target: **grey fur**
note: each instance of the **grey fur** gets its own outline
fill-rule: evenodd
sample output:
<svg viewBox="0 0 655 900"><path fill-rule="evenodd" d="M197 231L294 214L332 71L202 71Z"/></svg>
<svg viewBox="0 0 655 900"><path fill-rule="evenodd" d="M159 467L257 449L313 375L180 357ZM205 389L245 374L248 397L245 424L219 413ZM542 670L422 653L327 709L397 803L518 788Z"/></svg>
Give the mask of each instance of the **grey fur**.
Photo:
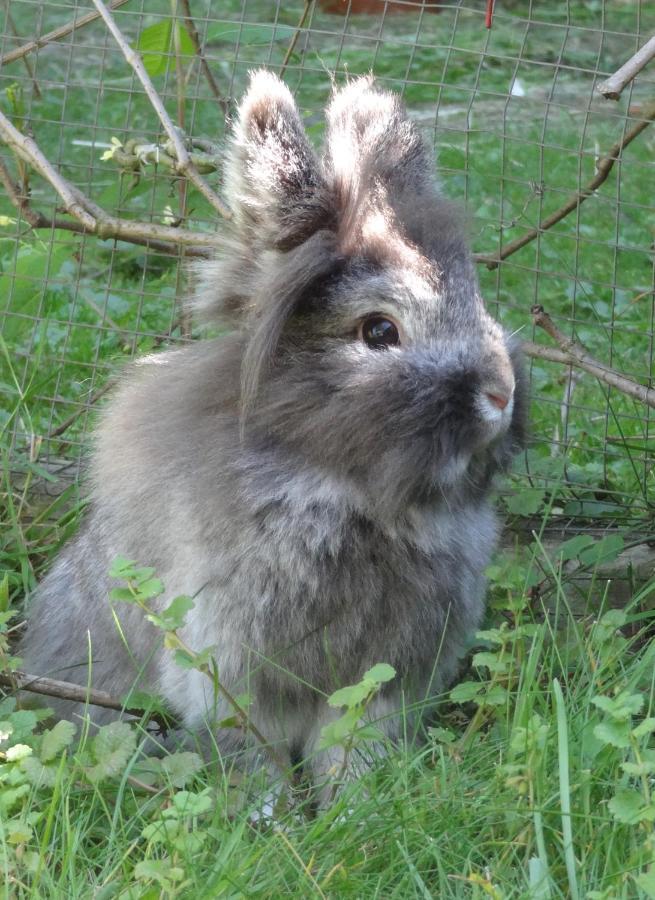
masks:
<svg viewBox="0 0 655 900"><path fill-rule="evenodd" d="M380 697L373 712L388 713L400 705L401 685L412 702L451 679L463 646L483 615L484 571L496 542L496 520L488 500L491 479L524 443L525 387L516 350L484 309L463 229L435 185L430 154L396 98L362 78L335 92L327 113L326 151L320 161L309 146L292 96L273 74L258 72L242 102L231 145L225 186L234 212L234 233L221 259L200 270L196 304L209 316L227 318L235 327L228 336L139 361L125 378L100 418L92 467L92 506L80 536L65 549L43 582L32 606L23 651L26 669L86 683L92 657L91 683L121 696L144 670L145 678L194 729L215 711L209 680L175 665L137 609L117 607L124 635L119 636L108 600L110 563L120 554L154 567L168 589L163 602L182 592L196 597L183 636L196 649L213 646L221 680L235 692L248 685L254 697L252 716L262 731L294 755L311 756L318 776L334 762L334 754L315 753L321 727L333 716L323 695L358 679L372 663L393 664L399 676ZM372 350L358 336L358 324L371 313L387 314L400 324L402 344L386 350ZM244 742L234 731L217 731L219 746L230 749ZM489 401L488 394L512 398L503 412ZM393 737L399 720L388 716L384 725Z"/></svg>

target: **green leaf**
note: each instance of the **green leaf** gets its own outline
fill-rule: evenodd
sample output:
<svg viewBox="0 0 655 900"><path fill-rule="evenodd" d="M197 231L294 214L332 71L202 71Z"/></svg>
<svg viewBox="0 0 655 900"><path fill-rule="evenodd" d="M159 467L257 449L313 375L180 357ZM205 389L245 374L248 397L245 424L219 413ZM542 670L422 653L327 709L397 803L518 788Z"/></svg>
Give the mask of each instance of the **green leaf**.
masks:
<svg viewBox="0 0 655 900"><path fill-rule="evenodd" d="M460 703L464 703L479 699L479 695L484 691L484 685L479 682L466 681L457 685L450 691L450 698L453 702Z"/></svg>
<svg viewBox="0 0 655 900"><path fill-rule="evenodd" d="M363 680L359 683L341 688L328 697L327 701L329 705L336 708L344 706L352 708L361 704L367 699L376 686L374 683Z"/></svg>
<svg viewBox="0 0 655 900"><path fill-rule="evenodd" d="M627 774L632 776L639 777L652 774L655 770L655 761L643 760L639 763L629 762L625 762L621 764L622 770Z"/></svg>
<svg viewBox="0 0 655 900"><path fill-rule="evenodd" d="M154 880L161 885L162 889L168 892L172 890L172 886L171 882L180 882L184 876L184 871L179 867L173 866L170 860L166 859L159 860L149 859L138 862L134 869L134 874L137 879L142 880Z"/></svg>
<svg viewBox="0 0 655 900"><path fill-rule="evenodd" d="M167 608L160 613L160 617L166 624L166 630L174 631L183 627L185 622L186 615L195 605L194 600L187 596L181 595L174 598Z"/></svg>
<svg viewBox="0 0 655 900"><path fill-rule="evenodd" d="M391 665L384 663L380 663L375 665L364 674L363 679L375 682L377 684L385 683L393 680L396 676L396 671Z"/></svg>
<svg viewBox="0 0 655 900"><path fill-rule="evenodd" d="M567 561L578 557L581 552L595 544L595 539L588 535L578 535L566 541L557 548L557 555L563 561Z"/></svg>
<svg viewBox="0 0 655 900"><path fill-rule="evenodd" d="M139 35L136 46L141 55L146 70L151 77L163 74L168 70L172 72L176 69L177 61L174 35L176 34L180 49L180 54L183 59L193 57L195 50L193 43L185 27L178 22L174 23L172 19L168 18L143 29Z"/></svg>
<svg viewBox="0 0 655 900"><path fill-rule="evenodd" d="M216 23L208 27L206 34L206 41L226 42L234 44L238 42L240 46L247 46L270 45L272 41L282 40L287 41L291 40L295 32L293 27L281 25L275 25L253 24L233 22L234 23Z"/></svg>
<svg viewBox="0 0 655 900"><path fill-rule="evenodd" d="M136 735L127 723L118 721L101 727L93 740L93 754L97 764L87 770L87 775L91 781L98 781L107 777L114 777L122 773L136 748Z"/></svg>
<svg viewBox="0 0 655 900"><path fill-rule="evenodd" d="M452 744L456 739L456 735L451 729L440 727L428 727L428 733L431 738L439 743Z"/></svg>
<svg viewBox="0 0 655 900"><path fill-rule="evenodd" d="M632 729L632 734L637 738L645 736L654 732L655 730L655 718L650 717L645 719L638 725Z"/></svg>
<svg viewBox="0 0 655 900"><path fill-rule="evenodd" d="M196 664L195 657L186 650L176 649L173 655L174 660L177 665L186 670L196 669Z"/></svg>
<svg viewBox="0 0 655 900"><path fill-rule="evenodd" d="M141 582L139 582L137 586L137 591L140 599L143 600L151 599L163 593L164 587L162 581L157 578L149 578Z"/></svg>
<svg viewBox="0 0 655 900"><path fill-rule="evenodd" d="M482 705L500 706L506 704L508 695L507 691L502 685L495 685L482 697Z"/></svg>
<svg viewBox="0 0 655 900"><path fill-rule="evenodd" d="M609 744L618 748L625 748L630 746L630 724L626 721L616 721L608 719L594 727L593 733L596 738L605 744Z"/></svg>
<svg viewBox="0 0 655 900"><path fill-rule="evenodd" d="M622 536L615 534L611 534L594 543L594 545L581 552L578 557L583 565L592 567L602 563L606 564L616 559L624 549L625 542Z"/></svg>
<svg viewBox="0 0 655 900"><path fill-rule="evenodd" d="M136 566L136 562L118 555L112 564L109 570L110 577L120 579L125 579L132 576Z"/></svg>
<svg viewBox="0 0 655 900"><path fill-rule="evenodd" d="M485 651L477 653L473 656L472 663L476 668L481 667L486 667L492 672L505 672L508 670L511 658L501 659L499 653Z"/></svg>
<svg viewBox="0 0 655 900"><path fill-rule="evenodd" d="M534 488L530 488L522 490L505 498L505 504L510 514L528 516L536 514L543 504L545 493L544 489Z"/></svg>
<svg viewBox="0 0 655 900"><path fill-rule="evenodd" d="M640 874L634 878L637 885L646 895L651 900L655 900L655 867L651 867L648 871Z"/></svg>
<svg viewBox="0 0 655 900"><path fill-rule="evenodd" d="M77 730L76 725L69 721L61 720L50 730L45 731L43 735L39 755L42 762L47 762L52 760L71 744Z"/></svg>
<svg viewBox="0 0 655 900"><path fill-rule="evenodd" d="M161 765L161 769L167 779L174 787L179 788L183 787L200 771L203 766L203 760L197 753L186 751L180 751L163 758Z"/></svg>
<svg viewBox="0 0 655 900"><path fill-rule="evenodd" d="M128 588L114 588L110 590L109 596L111 601L119 602L136 603L137 599L133 592Z"/></svg>
<svg viewBox="0 0 655 900"><path fill-rule="evenodd" d="M319 749L325 749L343 743L352 737L355 731L363 713L363 709L359 706L354 708L350 708L339 718L325 726L321 730L321 735L319 743Z"/></svg>
<svg viewBox="0 0 655 900"><path fill-rule="evenodd" d="M609 802L608 806L614 817L619 821L629 824L638 824L643 821L651 821L655 820L655 805L651 804L645 805L643 796L637 791L633 789L620 789Z"/></svg>
<svg viewBox="0 0 655 900"><path fill-rule="evenodd" d="M21 760L20 765L21 771L24 772L30 783L36 787L46 787L50 788L54 787L57 781L58 769L58 765L44 765L37 757L31 756Z"/></svg>
<svg viewBox="0 0 655 900"><path fill-rule="evenodd" d="M154 843L166 843L177 834L181 826L179 819L175 817L170 817L158 820L145 826L142 830L142 835L145 839Z"/></svg>
<svg viewBox="0 0 655 900"><path fill-rule="evenodd" d="M617 721L626 721L639 712L643 705L644 699L642 695L638 694L630 694L626 691L622 691L614 697L599 695L592 698L594 705L606 712L610 717Z"/></svg>
<svg viewBox="0 0 655 900"><path fill-rule="evenodd" d="M173 807L182 817L195 817L210 811L214 805L211 788L207 788L198 793L186 791L178 791L173 797Z"/></svg>

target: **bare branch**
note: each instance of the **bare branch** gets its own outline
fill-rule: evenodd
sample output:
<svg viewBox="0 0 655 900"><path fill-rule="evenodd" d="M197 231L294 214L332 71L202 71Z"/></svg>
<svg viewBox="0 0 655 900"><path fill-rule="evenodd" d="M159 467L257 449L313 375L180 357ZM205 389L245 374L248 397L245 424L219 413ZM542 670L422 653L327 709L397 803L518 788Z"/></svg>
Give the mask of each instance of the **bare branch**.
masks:
<svg viewBox="0 0 655 900"><path fill-rule="evenodd" d="M205 181L194 166L186 147L183 136L174 124L152 82L139 55L132 49L102 0L92 0L95 6L122 52L126 60L138 77L151 104L175 149L177 161L176 171L185 176L205 197L216 211L225 218L230 218L231 214L225 203Z"/></svg>
<svg viewBox="0 0 655 900"><path fill-rule="evenodd" d="M31 207L28 197L24 196L20 187L14 183L4 163L0 159L0 178L12 203L31 227L37 229L47 229L58 228L84 234L94 234L103 240L116 239L152 248L167 253L175 252L179 246L189 247L188 255L207 256L217 247L217 237L212 234L192 231L177 227L161 226L152 223L121 219L110 215L86 197L74 186L58 173L42 153L34 140L20 134L0 110L0 132L11 149L15 149L44 178L52 185L66 203L65 196L73 199L73 206L67 210L77 219L71 222L58 216L48 217ZM21 143L20 152L16 146L14 134L18 136Z"/></svg>
<svg viewBox="0 0 655 900"><path fill-rule="evenodd" d="M35 76L34 70L31 62L27 58L23 58L24 65L28 75L32 83L34 95L38 100L42 99L42 94ZM7 21L10 29L15 38L22 39L21 38L11 13L9 0L5 0L6 14ZM2 65L2 61L0 58L0 65Z"/></svg>
<svg viewBox="0 0 655 900"><path fill-rule="evenodd" d="M201 67L209 85L211 90L225 114L229 112L229 102L223 95L215 79L211 69L205 57L197 29L191 13L189 0L179 0L183 11L183 17L187 31L192 42Z"/></svg>
<svg viewBox="0 0 655 900"><path fill-rule="evenodd" d="M644 386L622 374L592 357L582 345L568 337L559 330L541 305L532 306L532 312L534 323L552 337L559 346L561 353L526 342L523 346L524 351L529 355L551 360L580 368L612 387L655 409L655 389ZM548 355L542 351L548 349Z"/></svg>
<svg viewBox="0 0 655 900"><path fill-rule="evenodd" d="M505 259L532 241L540 234L548 230L577 208L602 185L625 148L643 131L648 127L655 117L655 101L645 106L640 116L641 120L636 124L599 159L596 166L596 174L584 187L573 193L561 207L543 220L538 227L532 229L504 246L496 256L476 254L475 260L486 265L488 269L494 270Z"/></svg>
<svg viewBox="0 0 655 900"><path fill-rule="evenodd" d="M0 67L19 59L51 42L56 41L99 18L99 12L90 12L58 28L9 52L0 58ZM111 0L110 9L115 9L126 4L130 0Z"/></svg>
<svg viewBox="0 0 655 900"><path fill-rule="evenodd" d="M298 38L313 4L315 0L305 0L305 4L297 25L287 49L279 74L280 78L282 78L295 48Z"/></svg>
<svg viewBox="0 0 655 900"><path fill-rule="evenodd" d="M140 717L147 711L142 708L128 708L119 700L104 691L91 688L68 682L30 674L20 671L9 672L0 672L0 685L11 690L19 690L74 702L96 706ZM170 729L174 717L166 718L155 712L151 712L148 717L157 723L165 730Z"/></svg>
<svg viewBox="0 0 655 900"><path fill-rule="evenodd" d="M62 423L50 432L47 437L48 440L58 437L65 433L68 429L89 407L93 405L115 385L115 379L111 378L90 397L87 403L81 406L76 412L72 414Z"/></svg>
<svg viewBox="0 0 655 900"><path fill-rule="evenodd" d="M623 90L655 56L655 35L653 35L634 55L609 78L596 86L596 90L608 99L618 100Z"/></svg>
<svg viewBox="0 0 655 900"><path fill-rule="evenodd" d="M0 110L0 135L7 144L25 161L34 166L41 175L48 180L63 201L66 211L76 218L88 231L93 231L96 223L83 202L79 191L62 177L48 161L34 140L28 135L21 133L5 115Z"/></svg>

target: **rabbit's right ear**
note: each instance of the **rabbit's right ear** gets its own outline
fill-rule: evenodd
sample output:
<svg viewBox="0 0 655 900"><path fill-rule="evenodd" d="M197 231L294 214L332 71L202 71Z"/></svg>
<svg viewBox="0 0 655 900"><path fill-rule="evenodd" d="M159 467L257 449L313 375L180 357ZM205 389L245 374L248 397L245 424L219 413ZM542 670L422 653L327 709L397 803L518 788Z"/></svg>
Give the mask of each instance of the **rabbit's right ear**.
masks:
<svg viewBox="0 0 655 900"><path fill-rule="evenodd" d="M242 240L257 249L275 248L286 250L298 245L319 229L328 226L331 214L329 198L318 162L306 136L298 110L289 89L276 75L264 70L252 73L249 88L239 107L226 167L226 192L237 230Z"/></svg>

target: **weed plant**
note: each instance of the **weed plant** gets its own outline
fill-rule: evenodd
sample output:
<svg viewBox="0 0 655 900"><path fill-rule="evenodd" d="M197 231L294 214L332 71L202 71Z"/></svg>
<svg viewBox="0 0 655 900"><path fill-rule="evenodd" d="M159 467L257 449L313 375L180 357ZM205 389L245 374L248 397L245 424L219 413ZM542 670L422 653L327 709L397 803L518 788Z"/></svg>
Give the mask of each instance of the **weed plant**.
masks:
<svg viewBox="0 0 655 900"><path fill-rule="evenodd" d="M379 753L380 735L362 719L368 700L393 671L383 664L330 699L345 714L323 739L373 760L371 768L359 778L346 781L335 771L333 801L318 812L281 777L273 786L277 801L264 800L264 786L255 775L240 775L233 759L169 746L153 757L153 734L145 722L117 722L94 731L89 725L94 713L45 727L43 709L18 707L10 694L0 704L0 860L7 897L210 898L228 896L587 898L655 897L655 849L652 836L655 709L651 604L655 581L640 589L624 609L606 608L599 599L603 586L590 581L588 613L571 597L563 552L548 556L537 540L528 550L498 558L487 626L475 637L469 673L446 695L438 699L422 740ZM161 589L151 571L122 561L114 570L128 585L118 589L113 601L137 602L149 616L148 600ZM174 639L190 601L180 598L154 619L183 666L207 667L207 658ZM7 641L12 619L5 580L2 598L2 652L6 669L15 665ZM608 552L596 543L592 569Z"/></svg>

